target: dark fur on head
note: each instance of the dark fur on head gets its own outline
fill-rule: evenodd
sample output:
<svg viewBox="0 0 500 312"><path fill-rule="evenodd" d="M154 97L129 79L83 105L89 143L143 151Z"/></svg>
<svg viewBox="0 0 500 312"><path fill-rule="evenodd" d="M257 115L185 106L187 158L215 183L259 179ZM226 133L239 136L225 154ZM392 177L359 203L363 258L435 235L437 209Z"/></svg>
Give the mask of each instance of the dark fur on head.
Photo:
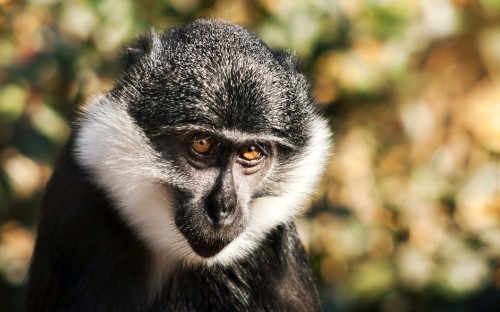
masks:
<svg viewBox="0 0 500 312"><path fill-rule="evenodd" d="M141 39L138 49L144 49L140 57L134 57L127 70L118 96L122 96L129 104L129 111L142 129L149 135L153 135L172 125L200 125L216 128L236 129L250 133L267 134L282 138L297 146L305 146L308 135L305 131L312 115L317 114L315 102L309 97L308 86L302 76L296 70L296 59L288 54L271 50L259 39L244 29L235 25L210 21L199 21L184 27L175 29L159 37L154 34L146 43Z"/></svg>

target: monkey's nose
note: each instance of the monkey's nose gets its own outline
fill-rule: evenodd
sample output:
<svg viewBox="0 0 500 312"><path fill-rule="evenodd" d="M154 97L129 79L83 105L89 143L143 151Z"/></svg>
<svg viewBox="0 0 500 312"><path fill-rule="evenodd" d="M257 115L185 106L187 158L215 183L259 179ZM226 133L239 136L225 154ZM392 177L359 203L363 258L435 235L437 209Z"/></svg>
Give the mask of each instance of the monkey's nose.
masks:
<svg viewBox="0 0 500 312"><path fill-rule="evenodd" d="M233 200L217 200L213 198L208 200L206 210L207 215L209 221L214 228L220 228L228 226L232 223L235 204Z"/></svg>

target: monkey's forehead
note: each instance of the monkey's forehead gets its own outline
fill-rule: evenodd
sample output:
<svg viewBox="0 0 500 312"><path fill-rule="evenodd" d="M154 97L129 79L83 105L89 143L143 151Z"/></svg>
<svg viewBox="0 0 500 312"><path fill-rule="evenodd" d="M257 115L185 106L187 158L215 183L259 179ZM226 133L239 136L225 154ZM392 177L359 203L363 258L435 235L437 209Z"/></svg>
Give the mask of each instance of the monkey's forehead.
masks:
<svg viewBox="0 0 500 312"><path fill-rule="evenodd" d="M200 76L189 79L169 75L168 79L160 83L154 88L143 89L134 96L127 100L129 113L141 128L145 129L147 132L190 125L212 129L232 129L254 134L264 134L284 137L289 136L291 141L301 144L300 140L305 138L306 124L310 117L312 104L308 102L308 97L303 95L304 91L294 89L289 86L290 82L284 79L280 82L264 73L239 73L228 75L215 75L202 81Z"/></svg>
<svg viewBox="0 0 500 312"><path fill-rule="evenodd" d="M216 105L212 103L198 103L194 101L186 103L174 100L173 103L168 101L152 104L143 104L142 109L138 109L134 104L135 109L129 109L129 113L140 127L148 134L153 135L172 132L176 132L180 129L194 131L201 129L214 132L235 130L239 133L245 133L254 135L280 137L294 145L303 145L308 135L307 122L303 115L290 112L268 105L248 105L248 107L240 103L235 104L227 103Z"/></svg>

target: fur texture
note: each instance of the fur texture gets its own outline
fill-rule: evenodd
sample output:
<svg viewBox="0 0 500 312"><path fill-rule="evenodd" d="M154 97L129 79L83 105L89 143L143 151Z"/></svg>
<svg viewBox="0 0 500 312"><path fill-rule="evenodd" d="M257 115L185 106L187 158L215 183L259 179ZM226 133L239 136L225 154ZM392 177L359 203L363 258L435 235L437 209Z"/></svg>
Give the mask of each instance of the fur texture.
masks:
<svg viewBox="0 0 500 312"><path fill-rule="evenodd" d="M186 26L139 39L127 50L128 62L123 76L113 91L94 99L81 114L74 134L55 169L44 199L28 288L28 311L184 311L203 310L226 311L313 311L319 309L318 299L305 253L298 239L293 220L302 213L323 169L330 147L330 135L326 122L318 113L303 76L297 72L295 59L288 54L272 50L242 27L215 20L201 20ZM223 164L195 169L187 163L183 145L195 133L206 133L219 139ZM202 221L207 200L218 194L218 198L232 198L236 193L234 225L216 231ZM232 155L246 144L263 144L265 153L262 164L252 169L241 167ZM212 243L221 246L203 252ZM200 243L199 252L192 249Z"/></svg>

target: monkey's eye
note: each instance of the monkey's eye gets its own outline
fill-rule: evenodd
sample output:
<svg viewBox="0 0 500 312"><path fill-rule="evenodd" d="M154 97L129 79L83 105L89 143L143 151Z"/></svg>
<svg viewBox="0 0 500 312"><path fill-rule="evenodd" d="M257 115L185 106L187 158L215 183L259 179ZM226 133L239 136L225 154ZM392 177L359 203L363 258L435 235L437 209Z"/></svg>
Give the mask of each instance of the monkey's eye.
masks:
<svg viewBox="0 0 500 312"><path fill-rule="evenodd" d="M247 146L240 150L240 152L239 157L247 161L255 161L261 159L263 155L263 151L258 147L253 145L249 145L251 146Z"/></svg>
<svg viewBox="0 0 500 312"><path fill-rule="evenodd" d="M213 151L214 147L214 141L211 137L207 136L195 136L192 141L191 146L194 151L200 154L206 155L211 153Z"/></svg>

